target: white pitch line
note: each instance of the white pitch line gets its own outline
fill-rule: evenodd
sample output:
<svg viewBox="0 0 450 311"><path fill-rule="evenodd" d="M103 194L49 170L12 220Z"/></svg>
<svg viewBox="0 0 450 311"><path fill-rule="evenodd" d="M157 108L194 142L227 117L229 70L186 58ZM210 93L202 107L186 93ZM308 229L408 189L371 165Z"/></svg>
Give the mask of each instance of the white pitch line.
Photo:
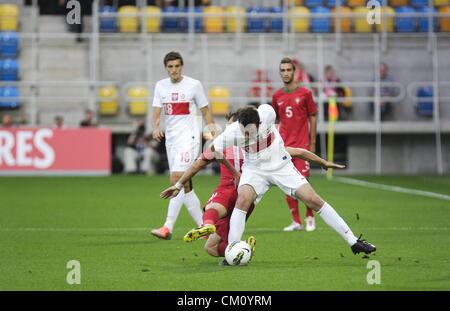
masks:
<svg viewBox="0 0 450 311"><path fill-rule="evenodd" d="M401 193L411 194L415 195L422 196L439 199L443 200L450 201L450 196L448 195L432 192L426 191L407 188L382 184L375 183L351 178L343 177L336 177L332 179L342 183L360 186L370 188L383 190Z"/></svg>

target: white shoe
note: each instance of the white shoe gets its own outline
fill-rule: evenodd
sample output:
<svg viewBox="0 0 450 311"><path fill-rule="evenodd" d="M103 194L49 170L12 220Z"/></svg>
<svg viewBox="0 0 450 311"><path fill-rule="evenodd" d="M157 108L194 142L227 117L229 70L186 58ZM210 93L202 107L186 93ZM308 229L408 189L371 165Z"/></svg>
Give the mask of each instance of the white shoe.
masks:
<svg viewBox="0 0 450 311"><path fill-rule="evenodd" d="M316 228L315 222L315 218L311 216L308 216L306 219L306 231L310 232L315 230Z"/></svg>
<svg viewBox="0 0 450 311"><path fill-rule="evenodd" d="M283 231L287 231L285 232L292 231L296 231L304 229L302 228L304 227L300 224L294 221L293 223L288 226L283 229Z"/></svg>

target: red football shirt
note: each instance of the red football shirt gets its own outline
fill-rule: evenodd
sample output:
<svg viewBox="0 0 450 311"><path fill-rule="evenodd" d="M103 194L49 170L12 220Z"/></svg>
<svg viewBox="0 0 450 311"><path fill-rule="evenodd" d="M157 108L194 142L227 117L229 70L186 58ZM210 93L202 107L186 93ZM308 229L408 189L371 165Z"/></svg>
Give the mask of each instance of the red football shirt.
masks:
<svg viewBox="0 0 450 311"><path fill-rule="evenodd" d="M272 98L272 105L277 115L277 117L280 123L279 132L284 141L286 147L297 147L309 149L309 126L308 117L317 114L317 107L313 99L312 92L308 89L303 87L299 87L293 91L288 92L283 88L276 91Z"/></svg>
<svg viewBox="0 0 450 311"><path fill-rule="evenodd" d="M242 167L243 163L243 159L244 159L242 150L239 147L231 146L223 151L224 156L237 171L241 172ZM220 164L220 181L219 186L227 186L234 185L234 176L231 171L227 169L227 168L224 164Z"/></svg>

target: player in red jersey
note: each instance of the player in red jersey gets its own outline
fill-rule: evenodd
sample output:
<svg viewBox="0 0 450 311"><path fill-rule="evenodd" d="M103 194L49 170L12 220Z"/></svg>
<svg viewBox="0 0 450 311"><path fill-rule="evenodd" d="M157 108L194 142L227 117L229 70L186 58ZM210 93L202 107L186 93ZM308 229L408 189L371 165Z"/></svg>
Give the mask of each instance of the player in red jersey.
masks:
<svg viewBox="0 0 450 311"><path fill-rule="evenodd" d="M205 246L205 251L210 255L216 257L223 257L228 241L230 218L236 202L238 194L236 186L241 172L243 161L243 154L241 149L232 145L224 151L220 158L221 163L220 170L221 175L220 182L208 201L205 206L205 211L203 215L203 225L197 228L190 230L184 237L185 242L191 242L205 236L209 236ZM168 188L161 193L161 198L171 198L176 196L184 181L192 177L216 157L210 150L206 150L202 155L183 175L178 181L177 184ZM287 148L288 153L293 157L300 158L320 164L324 168L344 168L344 166L329 162L304 149L296 148ZM252 257L255 249L256 240L252 235L246 240L252 249ZM234 122L237 114L232 114L229 118L229 122ZM254 206L253 204L247 213L247 220L253 210Z"/></svg>
<svg viewBox="0 0 450 311"><path fill-rule="evenodd" d="M289 58L282 58L279 68L284 87L276 91L272 98L272 106L275 111L280 124L279 131L286 147L294 147L307 149L314 153L315 151L317 124L317 108L311 91L304 87L300 87L294 78L295 72L295 66L293 61ZM298 200L290 196L286 195L286 200L292 215L293 220L292 224L284 228L284 231L302 230L302 224L298 206ZM302 159L293 158L292 161L301 174L308 179L310 166L308 162ZM315 230L315 224L314 215L312 209L306 207L306 231L311 231Z"/></svg>

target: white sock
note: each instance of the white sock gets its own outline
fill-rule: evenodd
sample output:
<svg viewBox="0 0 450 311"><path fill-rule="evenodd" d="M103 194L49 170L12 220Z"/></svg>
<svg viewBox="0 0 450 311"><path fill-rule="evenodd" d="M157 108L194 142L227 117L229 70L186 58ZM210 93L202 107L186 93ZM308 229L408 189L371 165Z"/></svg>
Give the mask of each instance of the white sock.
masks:
<svg viewBox="0 0 450 311"><path fill-rule="evenodd" d="M325 202L324 204L318 212L318 213L323 220L327 224L331 227L351 246L357 242L357 238L356 238L351 230L344 220L339 216L332 206Z"/></svg>
<svg viewBox="0 0 450 311"><path fill-rule="evenodd" d="M202 216L203 214L201 208L201 204L199 199L195 193L194 190L189 191L191 192L185 193L184 198L184 203L186 206L189 213L199 227L202 223Z"/></svg>
<svg viewBox="0 0 450 311"><path fill-rule="evenodd" d="M247 212L239 209L235 207L230 218L229 232L228 239L228 243L231 243L237 241L241 241L242 236L245 229L246 219Z"/></svg>
<svg viewBox="0 0 450 311"><path fill-rule="evenodd" d="M184 193L184 189L181 189L178 195L170 200L169 203L167 216L166 221L164 225L165 226L172 232L173 230L174 225L180 212L184 199L185 194Z"/></svg>

